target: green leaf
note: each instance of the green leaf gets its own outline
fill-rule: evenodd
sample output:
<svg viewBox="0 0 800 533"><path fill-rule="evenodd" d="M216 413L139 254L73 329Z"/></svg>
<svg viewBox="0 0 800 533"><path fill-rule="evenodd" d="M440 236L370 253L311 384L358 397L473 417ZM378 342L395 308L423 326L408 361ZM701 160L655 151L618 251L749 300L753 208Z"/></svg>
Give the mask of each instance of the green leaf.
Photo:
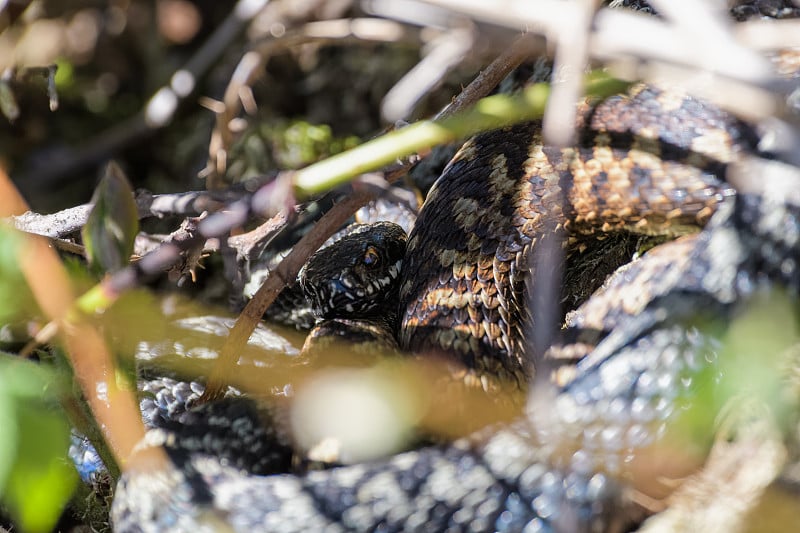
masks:
<svg viewBox="0 0 800 533"><path fill-rule="evenodd" d="M77 474L66 458L69 442L69 426L63 413L56 408L57 393L61 387L50 369L38 364L3 354L0 358L0 425L3 429L3 437L0 441L0 497L22 530L36 533L52 530L77 485Z"/></svg>
<svg viewBox="0 0 800 533"><path fill-rule="evenodd" d="M93 195L93 208L82 231L83 242L86 247L87 259L97 272L114 272L126 266L132 253L135 237L138 231L138 215L132 189L120 167L112 162L107 167L105 173Z"/></svg>
<svg viewBox="0 0 800 533"><path fill-rule="evenodd" d="M792 367L793 351L800 340L799 315L797 303L782 290L774 289L755 294L731 323L720 358L726 379L722 382L721 392L723 400L740 395L745 395L763 401L783 424L787 422L796 408L795 399L791 393L787 378L791 374L786 370Z"/></svg>
<svg viewBox="0 0 800 533"><path fill-rule="evenodd" d="M0 224L0 324L7 324L17 318L32 314L35 309L34 300L31 296L24 278L19 268L18 252L22 242L22 237L18 232L3 224Z"/></svg>
<svg viewBox="0 0 800 533"><path fill-rule="evenodd" d="M16 418L19 431L19 446L16 459L7 482L5 497L22 529L33 532L52 530L76 486L77 476L75 470L67 461L65 457L69 446L69 428L62 416L55 412L44 409L40 406L32 406L19 402L16 411Z"/></svg>
<svg viewBox="0 0 800 533"><path fill-rule="evenodd" d="M9 476L12 467L17 453L18 432L14 414L15 408L15 403L13 397L0 389L0 425L3 429L3 435L0 439L0 495L4 493L3 489Z"/></svg>
<svg viewBox="0 0 800 533"><path fill-rule="evenodd" d="M122 294L116 302L101 315L97 319L115 352L121 354L134 354L141 340L158 339L163 339L169 325L169 321L162 310L162 302L151 293L145 290L132 289Z"/></svg>
<svg viewBox="0 0 800 533"><path fill-rule="evenodd" d="M708 365L694 377L694 393L680 417L678 429L686 439L701 444L710 445L716 430L720 426L721 414L739 412L743 401L767 409L784 430L789 431L796 418L798 399L791 377L791 370L796 364L796 347L800 341L800 311L796 303L780 288L756 293L739 305L735 314L722 331L711 321L694 324L722 341L717 351L717 365Z"/></svg>
<svg viewBox="0 0 800 533"><path fill-rule="evenodd" d="M63 58L59 58L56 62L57 68L55 76L55 83L57 88L61 90L72 87L75 81L74 76L74 67L69 61Z"/></svg>

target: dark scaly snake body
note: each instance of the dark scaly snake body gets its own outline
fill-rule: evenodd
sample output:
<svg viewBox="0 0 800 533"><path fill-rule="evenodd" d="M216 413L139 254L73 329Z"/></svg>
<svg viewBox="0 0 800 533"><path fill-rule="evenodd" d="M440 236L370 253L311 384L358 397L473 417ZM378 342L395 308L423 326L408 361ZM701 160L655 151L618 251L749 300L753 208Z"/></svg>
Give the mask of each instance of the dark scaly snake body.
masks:
<svg viewBox="0 0 800 533"><path fill-rule="evenodd" d="M743 125L713 107L674 92L639 86L628 96L613 97L595 106L584 105L579 115L578 136L592 148L550 149L542 146L538 123L528 123L476 136L461 149L430 192L409 239L400 292L402 316L399 335L402 347L415 351L449 352L477 373L498 376L524 385L531 376L525 331L530 331L525 284L531 273L531 249L544 234L555 232L568 235L621 231L674 235L699 230L732 189L722 183L720 173L740 153L754 149L755 136Z"/></svg>

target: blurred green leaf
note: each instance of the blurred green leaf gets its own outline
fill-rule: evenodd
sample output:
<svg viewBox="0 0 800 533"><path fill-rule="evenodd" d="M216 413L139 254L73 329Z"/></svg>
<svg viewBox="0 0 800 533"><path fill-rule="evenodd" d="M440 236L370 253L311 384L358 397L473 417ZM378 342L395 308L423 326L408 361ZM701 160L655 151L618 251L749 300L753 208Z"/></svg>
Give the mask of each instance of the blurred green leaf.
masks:
<svg viewBox="0 0 800 533"><path fill-rule="evenodd" d="M765 403L779 419L784 421L795 406L791 405L793 401L788 393L787 368L791 367L789 360L791 347L800 342L799 318L797 305L785 292L774 290L757 294L748 302L742 313L733 320L724 342L724 348L720 354L723 372L726 377L721 384L722 401L738 395L752 396Z"/></svg>
<svg viewBox="0 0 800 533"><path fill-rule="evenodd" d="M57 521L76 486L77 476L75 469L67 462L66 455L69 445L69 428L64 419L59 413L47 410L39 406L32 406L17 402L16 419L19 430L19 451L7 482L6 500L14 510L18 522L25 531L50 531Z"/></svg>
<svg viewBox="0 0 800 533"><path fill-rule="evenodd" d="M741 411L743 403L758 405L765 409L785 428L791 424L798 407L798 399L791 386L792 349L800 343L800 317L797 306L785 292L776 289L757 293L741 305L723 332L711 323L697 324L701 331L721 340L721 344L716 353L717 365L706 365L694 378L694 391L679 420L678 429L686 440L702 445L710 445L725 413Z"/></svg>
<svg viewBox="0 0 800 533"><path fill-rule="evenodd" d="M169 320L165 315L160 305L161 301L150 291L133 289L124 293L98 319L106 336L116 352L122 354L134 354L137 346L142 340L150 340L163 339L169 324ZM199 312L201 306L197 305ZM202 311L197 314L202 315Z"/></svg>
<svg viewBox="0 0 800 533"><path fill-rule="evenodd" d="M93 208L82 231L83 240L89 262L97 272L114 272L126 266L132 253L135 237L138 231L138 216L132 189L124 174L117 164L111 162L106 168L105 173L93 195Z"/></svg>
<svg viewBox="0 0 800 533"><path fill-rule="evenodd" d="M230 150L228 165L226 175L232 183L262 173L267 169L278 167L282 169L297 169L358 145L360 141L357 136L336 137L328 125L319 125L300 120L285 121L281 120L269 120L255 125L246 131Z"/></svg>
<svg viewBox="0 0 800 533"><path fill-rule="evenodd" d="M69 61L63 58L61 58L56 61L57 68L55 76L55 84L59 90L71 87L74 83L74 67Z"/></svg>
<svg viewBox="0 0 800 533"><path fill-rule="evenodd" d="M12 397L0 391L0 425L3 429L3 436L0 440L0 496L5 492L1 489L5 486L8 477L13 466L17 450L18 435L17 426L14 422L15 418L14 413L15 407L15 403Z"/></svg>
<svg viewBox="0 0 800 533"><path fill-rule="evenodd" d="M289 124L283 131L278 130L273 133L273 141L274 153L278 163L283 168L300 168L330 155L341 152L358 144L358 137L349 137L342 139L334 138L331 129L328 125L317 125L302 121L297 121Z"/></svg>
<svg viewBox="0 0 800 533"><path fill-rule="evenodd" d="M50 368L12 356L2 355L0 359L0 425L3 429L3 437L0 441L0 497L22 530L36 533L50 531L57 521L77 485L77 474L66 458L69 442L69 426L65 417L57 408L56 398L61 386Z"/></svg>
<svg viewBox="0 0 800 533"><path fill-rule="evenodd" d="M4 324L31 313L35 310L34 300L30 294L27 284L19 268L18 254L22 241L22 236L15 230L3 224L0 224L0 324Z"/></svg>

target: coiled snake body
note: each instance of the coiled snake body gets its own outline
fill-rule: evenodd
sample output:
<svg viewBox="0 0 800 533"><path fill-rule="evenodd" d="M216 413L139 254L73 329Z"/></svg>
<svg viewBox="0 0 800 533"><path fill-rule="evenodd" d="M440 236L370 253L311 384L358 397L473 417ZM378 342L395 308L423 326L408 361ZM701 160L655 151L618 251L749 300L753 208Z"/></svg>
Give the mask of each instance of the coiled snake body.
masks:
<svg viewBox="0 0 800 533"><path fill-rule="evenodd" d="M582 106L578 113L579 148L552 150L540 144L537 124L530 123L479 135L463 147L429 194L409 241L400 276L400 345L414 352L446 352L469 368L468 379L493 392L483 375L522 385L533 377L530 326L538 320L528 312L529 279L536 280L536 247L544 235L559 235L574 246L582 246L579 236L621 231L675 235L695 231L714 218L701 234L660 247L620 273L573 315L563 336L545 355L555 363L543 380L551 384L545 399L532 397L523 416L508 426L490 429L448 445L432 446L378 461L300 475L259 476L202 448L176 458L174 470L152 473L127 473L119 483L113 509L114 526L121 531L210 528L224 523L236 531L378 530L383 531L496 531L603 530L623 528L639 518L622 485L643 451L657 446L676 417L680 400L691 398L699 374L715 366L715 338L691 324L699 309L724 322L739 301L760 287L777 283L796 292L800 283L800 201L738 194L721 179L726 165L755 150L756 135L735 119L692 98L650 87L638 87L629 94ZM633 480L635 489L655 492ZM686 472L667 472L678 478Z"/></svg>
<svg viewBox="0 0 800 533"><path fill-rule="evenodd" d="M595 106L585 105L580 109L578 129L583 144L592 148L549 149L541 143L538 124L530 123L476 137L465 145L430 192L409 240L401 288L401 309L405 310L400 330L401 344L408 349L455 352L458 358L481 373L510 378L526 384L531 376L525 331L531 331L525 284L533 269L531 249L542 236L554 232L576 234L622 231L675 235L696 230L707 221L719 203L733 192L719 178L726 164L753 145L755 138L745 126L696 100L650 87L637 87L630 95L611 98Z"/></svg>

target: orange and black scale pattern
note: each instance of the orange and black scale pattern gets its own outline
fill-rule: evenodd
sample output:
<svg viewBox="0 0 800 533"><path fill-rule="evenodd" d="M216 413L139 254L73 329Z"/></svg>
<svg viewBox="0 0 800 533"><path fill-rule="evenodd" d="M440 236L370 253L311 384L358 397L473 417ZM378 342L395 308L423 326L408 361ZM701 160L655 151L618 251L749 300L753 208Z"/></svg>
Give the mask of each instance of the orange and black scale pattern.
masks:
<svg viewBox="0 0 800 533"><path fill-rule="evenodd" d="M576 147L556 149L543 146L538 122L530 122L476 136L462 147L429 193L409 239L401 277L399 342L403 348L416 352L434 352L452 355L479 375L490 375L523 386L530 381L532 370L525 331L530 331L526 280L533 274L532 248L543 235L554 232L564 239L568 259L585 246L587 235L599 238L619 232L673 236L699 231L732 190L722 179L726 166L742 154L755 151L757 137L748 126L700 100L669 90L637 85L626 94L579 105Z"/></svg>

